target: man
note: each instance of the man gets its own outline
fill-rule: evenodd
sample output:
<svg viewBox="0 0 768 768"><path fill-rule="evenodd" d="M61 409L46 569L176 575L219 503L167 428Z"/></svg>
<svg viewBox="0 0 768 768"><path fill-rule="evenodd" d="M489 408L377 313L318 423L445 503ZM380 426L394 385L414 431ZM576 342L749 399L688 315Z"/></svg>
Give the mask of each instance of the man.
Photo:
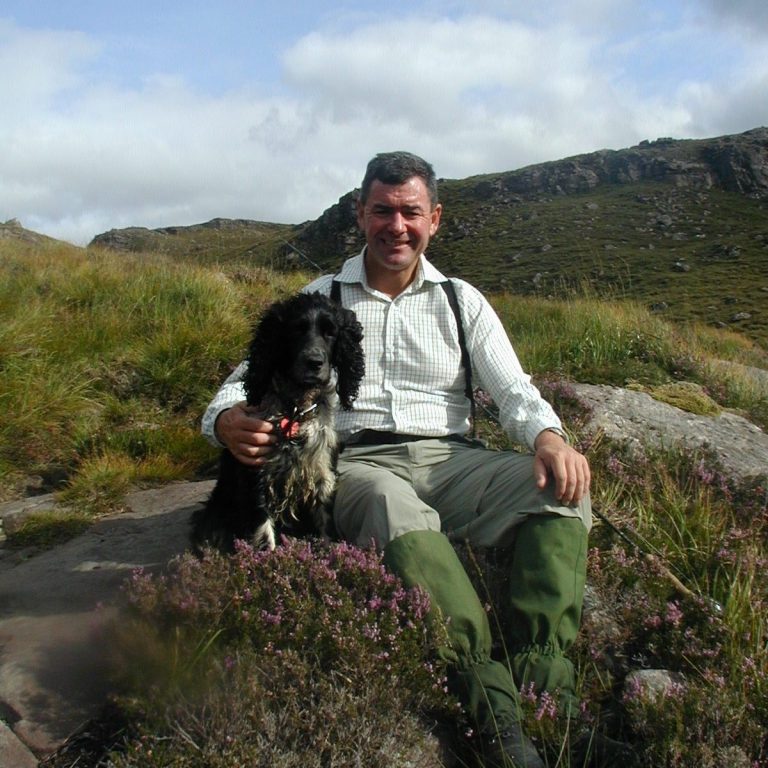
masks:
<svg viewBox="0 0 768 768"><path fill-rule="evenodd" d="M477 727L484 766L544 766L531 743L520 729L518 687L531 682L539 689L559 693L564 709L575 702L574 669L564 655L578 631L585 575L586 544L591 515L589 500L590 471L586 459L567 443L558 418L524 373L498 318L480 292L461 280L454 281L475 380L496 400L506 432L533 451L531 455L492 451L464 437L470 425L457 325L442 283L447 279L424 258L430 238L437 232L442 214L434 171L425 160L405 152L378 154L368 165L357 205L357 218L367 243L362 253L346 261L337 276L342 304L355 311L365 333L366 375L353 411L338 413L337 426L346 445L341 455L334 518L339 535L355 544L383 549L385 563L409 585L419 584L430 593L434 613L446 618L451 643L440 652L450 665L452 685ZM510 592L507 597L513 628L505 640L510 666L491 660L491 639L487 616L452 546L450 538L482 547L511 548ZM249 466L260 467L275 441L272 424L259 418L258 410L244 406L238 370L226 382L205 413L202 432ZM313 281L305 290L331 293L332 275Z"/></svg>

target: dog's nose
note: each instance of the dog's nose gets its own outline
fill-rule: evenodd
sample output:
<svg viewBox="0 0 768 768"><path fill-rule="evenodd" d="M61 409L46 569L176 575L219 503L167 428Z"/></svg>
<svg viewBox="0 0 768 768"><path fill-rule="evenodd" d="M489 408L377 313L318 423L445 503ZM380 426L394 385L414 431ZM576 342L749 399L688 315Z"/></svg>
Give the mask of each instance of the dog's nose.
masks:
<svg viewBox="0 0 768 768"><path fill-rule="evenodd" d="M308 350L305 355L304 361L307 368L314 371L318 371L325 364L325 355L319 350Z"/></svg>

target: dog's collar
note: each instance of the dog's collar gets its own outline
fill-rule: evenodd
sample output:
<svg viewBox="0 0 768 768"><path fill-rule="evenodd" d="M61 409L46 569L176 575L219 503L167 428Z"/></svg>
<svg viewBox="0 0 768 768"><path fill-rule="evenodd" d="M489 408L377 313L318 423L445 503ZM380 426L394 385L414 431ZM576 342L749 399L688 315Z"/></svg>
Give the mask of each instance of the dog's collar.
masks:
<svg viewBox="0 0 768 768"><path fill-rule="evenodd" d="M286 416L283 417L276 423L284 438L292 440L298 437L301 423L306 415L312 412L319 406L316 402L306 409L299 411L298 406L294 409L294 413L290 418Z"/></svg>

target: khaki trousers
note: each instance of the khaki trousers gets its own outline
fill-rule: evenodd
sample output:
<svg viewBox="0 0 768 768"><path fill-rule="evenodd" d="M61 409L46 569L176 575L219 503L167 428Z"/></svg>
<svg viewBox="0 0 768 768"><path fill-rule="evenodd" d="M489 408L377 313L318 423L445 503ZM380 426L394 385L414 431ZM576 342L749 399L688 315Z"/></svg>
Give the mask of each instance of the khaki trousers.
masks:
<svg viewBox="0 0 768 768"><path fill-rule="evenodd" d="M381 551L392 540L408 532L419 530L443 531L452 539L481 547L510 547L514 541L516 528L531 515L555 515L580 519L588 531L591 526L591 506L588 498L575 507L562 506L554 497L551 482L542 492L536 487L533 475L533 456L511 452L488 450L476 441L441 438L421 440L396 445L350 446L341 453L338 467L339 477L334 513L337 529L343 538L362 547L373 545Z"/></svg>

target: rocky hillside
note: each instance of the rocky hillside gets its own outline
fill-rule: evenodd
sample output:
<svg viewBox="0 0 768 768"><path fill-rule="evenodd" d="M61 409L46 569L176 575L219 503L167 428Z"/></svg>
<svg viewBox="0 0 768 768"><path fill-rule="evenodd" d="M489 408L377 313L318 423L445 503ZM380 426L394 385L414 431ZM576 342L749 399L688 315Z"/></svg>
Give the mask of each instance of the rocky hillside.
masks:
<svg viewBox="0 0 768 768"><path fill-rule="evenodd" d="M444 272L470 280L485 290L559 295L573 289L594 291L609 297L623 296L638 299L675 320L695 319L745 332L765 344L768 338L768 128L757 128L742 134L702 140L659 139L618 151L605 150L524 168L439 183L444 212L442 227L430 247L430 257ZM333 270L362 245L354 213L355 191L350 191L316 220L295 227L218 219L197 227L115 230L95 238L93 244L112 248L157 250L205 259L243 259L276 267Z"/></svg>
<svg viewBox="0 0 768 768"><path fill-rule="evenodd" d="M29 243L55 242L54 239L25 228L21 224L17 219L11 219L4 222L0 222L0 240L16 240Z"/></svg>
<svg viewBox="0 0 768 768"><path fill-rule="evenodd" d="M447 273L463 277L488 290L560 295L572 289L596 291L599 295L635 297L675 320L694 319L744 332L764 343L768 337L768 128L759 128L737 136L685 141L661 139L618 151L602 151L512 171L440 182L444 213L441 229L430 247L430 259ZM354 193L349 193L317 220L307 225L291 244L326 269L336 269L342 257L362 245L354 217ZM296 251L285 246L286 256Z"/></svg>
<svg viewBox="0 0 768 768"><path fill-rule="evenodd" d="M442 234L442 243L478 235L503 208L510 208L555 197L582 195L611 188L657 183L675 190L706 192L717 190L736 193L757 200L768 200L768 128L760 128L738 135L706 140L676 140L669 138L641 142L638 146L618 151L603 150L562 160L530 166L520 170L473 177L463 180L440 180L440 190L448 216ZM332 260L358 243L354 210L355 192L351 192L303 230L297 241L321 261ZM663 215L655 223L664 228L672 225L673 217ZM597 212L599 207L587 205L587 209Z"/></svg>

